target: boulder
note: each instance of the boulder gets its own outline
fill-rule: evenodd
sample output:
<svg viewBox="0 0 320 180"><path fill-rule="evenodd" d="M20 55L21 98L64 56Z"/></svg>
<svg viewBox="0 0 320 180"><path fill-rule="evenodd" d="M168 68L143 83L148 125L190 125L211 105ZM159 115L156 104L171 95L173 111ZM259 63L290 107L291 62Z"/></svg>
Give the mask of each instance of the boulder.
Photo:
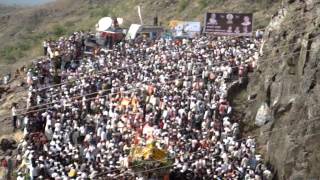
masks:
<svg viewBox="0 0 320 180"><path fill-rule="evenodd" d="M260 127L271 121L272 121L272 113L268 105L264 102L265 103L262 103L257 112L255 120L255 125L259 126Z"/></svg>
<svg viewBox="0 0 320 180"><path fill-rule="evenodd" d="M18 143L13 139L9 138L7 139L5 138L1 140L0 145L1 150L4 151L15 149L17 147L16 143Z"/></svg>

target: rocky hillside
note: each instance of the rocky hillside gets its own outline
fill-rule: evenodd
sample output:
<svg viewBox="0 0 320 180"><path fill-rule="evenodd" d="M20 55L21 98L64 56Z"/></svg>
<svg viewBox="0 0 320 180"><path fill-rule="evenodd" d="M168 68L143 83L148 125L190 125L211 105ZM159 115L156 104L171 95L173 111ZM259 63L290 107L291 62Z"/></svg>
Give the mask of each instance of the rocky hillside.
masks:
<svg viewBox="0 0 320 180"><path fill-rule="evenodd" d="M267 29L267 33L264 38L265 44L263 49L264 55L260 61L258 69L250 79L247 89L242 90L237 96L238 100L242 98L242 102L247 102L237 107L245 113L245 124L249 124L245 130L247 132L253 133L259 140L261 151L274 167L276 171L277 179L289 180L298 180L306 179L315 180L320 178L320 144L319 140L320 136L320 51L320 0L309 0L305 1L295 0L287 0L283 11L279 11L278 16L274 17Z"/></svg>
<svg viewBox="0 0 320 180"><path fill-rule="evenodd" d="M27 62L27 60L34 58L40 55L41 46L40 42L45 38L56 37L66 33L65 29L61 28L63 24L60 25L61 22L67 23L71 17L67 18L73 10L79 9L79 5L76 4L71 7L70 0L65 1L43 6L39 6L31 8L15 7L1 7L7 11L0 11L0 74L14 71L18 67ZM76 14L77 18L81 18L82 17Z"/></svg>
<svg viewBox="0 0 320 180"><path fill-rule="evenodd" d="M41 54L41 41L46 38L56 38L62 35L78 30L84 30L93 29L94 25L101 17L108 16L119 16L125 19L124 27L128 27L131 23L135 23L139 22L136 8L137 4L141 6L145 24L152 24L153 18L157 15L162 25L166 26L169 20L175 19L186 20L196 20L203 21L204 14L208 11L217 12L250 12L254 13L255 21L255 28L262 28L266 26L273 15L280 6L280 0L266 0L262 1L244 0L239 0L235 1L231 0L159 0L128 0L124 1L112 0L57 0L57 2L41 6L22 8L24 7L0 7L0 75L13 71L17 68L33 59Z"/></svg>

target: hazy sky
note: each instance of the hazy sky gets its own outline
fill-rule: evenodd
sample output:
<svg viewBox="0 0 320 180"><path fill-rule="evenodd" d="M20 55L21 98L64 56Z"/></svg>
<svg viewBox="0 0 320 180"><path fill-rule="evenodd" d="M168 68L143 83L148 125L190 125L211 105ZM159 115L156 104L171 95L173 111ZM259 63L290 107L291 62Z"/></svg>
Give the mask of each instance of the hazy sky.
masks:
<svg viewBox="0 0 320 180"><path fill-rule="evenodd" d="M0 0L0 4L15 5L13 4L22 5L37 5L45 3L52 1L55 1L53 0Z"/></svg>

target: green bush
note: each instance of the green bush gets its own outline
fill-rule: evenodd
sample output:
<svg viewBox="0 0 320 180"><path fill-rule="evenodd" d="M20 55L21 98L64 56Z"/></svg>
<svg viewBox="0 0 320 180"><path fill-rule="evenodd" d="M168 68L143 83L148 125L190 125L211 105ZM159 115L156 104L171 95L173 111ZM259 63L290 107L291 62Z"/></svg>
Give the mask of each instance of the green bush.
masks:
<svg viewBox="0 0 320 180"><path fill-rule="evenodd" d="M99 17L112 16L112 14L113 14L111 9L108 7L98 7L100 8L90 9L89 8L90 13L90 17Z"/></svg>
<svg viewBox="0 0 320 180"><path fill-rule="evenodd" d="M21 41L23 42L19 42L17 45L17 49L22 50L20 51L25 51L30 49L31 48L30 44L31 46L31 42L25 41Z"/></svg>
<svg viewBox="0 0 320 180"><path fill-rule="evenodd" d="M186 8L189 4L189 0L180 0L179 3L179 10L180 12L185 10Z"/></svg>
<svg viewBox="0 0 320 180"><path fill-rule="evenodd" d="M96 17L100 15L101 13L101 9L99 8L95 9L90 9L90 17Z"/></svg>
<svg viewBox="0 0 320 180"><path fill-rule="evenodd" d="M18 51L18 49L12 46L7 46L3 48L2 48L0 52L0 59L4 59L4 62L8 64L12 64L16 62L17 60L17 56L21 56L22 55L20 51Z"/></svg>
<svg viewBox="0 0 320 180"><path fill-rule="evenodd" d="M209 3L208 0L199 0L199 4L201 9L205 8L208 4Z"/></svg>
<svg viewBox="0 0 320 180"><path fill-rule="evenodd" d="M221 0L199 0L199 5L201 9L206 8L206 7L211 5L212 4L219 5L217 4L221 4L225 1Z"/></svg>
<svg viewBox="0 0 320 180"><path fill-rule="evenodd" d="M104 7L103 9L102 7L101 17L110 16L112 14L109 8L108 7Z"/></svg>
<svg viewBox="0 0 320 180"><path fill-rule="evenodd" d="M64 24L65 26L66 27L71 27L75 26L75 22L68 21Z"/></svg>
<svg viewBox="0 0 320 180"><path fill-rule="evenodd" d="M23 58L26 54L27 51L30 50L35 43L35 41L32 41L28 39L22 38L21 37L20 41L14 44L8 45L4 47L0 50L0 59L3 59L5 63L10 64L15 63L18 59Z"/></svg>
<svg viewBox="0 0 320 180"><path fill-rule="evenodd" d="M64 26L60 25L57 25L53 27L53 34L58 37L66 34L67 32L66 28Z"/></svg>

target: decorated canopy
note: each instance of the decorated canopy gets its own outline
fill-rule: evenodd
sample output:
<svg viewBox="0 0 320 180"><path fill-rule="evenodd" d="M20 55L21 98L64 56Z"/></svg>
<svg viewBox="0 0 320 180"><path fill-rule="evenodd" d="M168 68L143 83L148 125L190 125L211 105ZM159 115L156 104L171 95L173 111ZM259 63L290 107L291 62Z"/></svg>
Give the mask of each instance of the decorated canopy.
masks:
<svg viewBox="0 0 320 180"><path fill-rule="evenodd" d="M167 174L170 168L171 163L172 164L171 160L168 155L168 152L162 149L159 149L155 144L157 143L154 141L144 146L136 145L132 147L130 154L130 163L129 167L136 173L144 175L150 173L150 172L155 173L160 176L163 175ZM155 168L159 170L156 171L148 171Z"/></svg>

